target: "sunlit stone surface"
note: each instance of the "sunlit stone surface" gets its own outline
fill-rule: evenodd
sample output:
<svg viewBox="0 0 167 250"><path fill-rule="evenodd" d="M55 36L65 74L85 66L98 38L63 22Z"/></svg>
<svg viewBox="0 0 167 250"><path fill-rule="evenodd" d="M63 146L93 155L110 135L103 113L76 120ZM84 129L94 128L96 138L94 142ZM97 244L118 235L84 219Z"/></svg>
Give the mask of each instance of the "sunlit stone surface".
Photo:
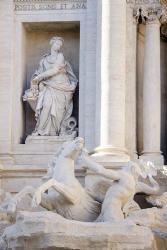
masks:
<svg viewBox="0 0 167 250"><path fill-rule="evenodd" d="M123 249L166 249L166 211L167 173L166 169L167 157L167 21L167 0L160 0L9 0L0 0L0 7L0 115L0 222L1 246L3 250L9 245L11 249ZM63 156L63 152L72 152L72 145L78 147L77 155Z"/></svg>

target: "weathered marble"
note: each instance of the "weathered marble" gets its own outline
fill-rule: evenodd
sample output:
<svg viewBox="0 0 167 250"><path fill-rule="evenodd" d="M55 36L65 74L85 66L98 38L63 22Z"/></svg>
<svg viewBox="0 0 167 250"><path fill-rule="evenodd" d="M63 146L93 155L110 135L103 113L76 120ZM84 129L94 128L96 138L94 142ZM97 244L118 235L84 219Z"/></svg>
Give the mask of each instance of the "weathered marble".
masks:
<svg viewBox="0 0 167 250"><path fill-rule="evenodd" d="M83 149L84 143L84 138L77 138L71 142L64 143L49 165L47 175L43 177L44 183L36 189L30 186L24 188L15 196L11 200L8 204L7 209L7 213L15 215L17 212L17 204L21 201L24 196L28 194L33 198L32 203L32 207L41 206L48 210L54 211L66 218L81 221L93 221L99 216L100 212L101 203L94 199L88 191L83 187L81 185L75 176L75 161L79 158L84 167L85 168L90 170L101 176L111 180L119 180L119 175L114 171L106 169L101 165L95 162L88 156L87 151ZM80 153L82 155L79 157Z"/></svg>
<svg viewBox="0 0 167 250"><path fill-rule="evenodd" d="M99 6L98 11L98 20L101 24L101 28L98 33L97 40L100 47L97 52L100 59L98 63L97 76L97 82L98 86L97 91L97 98L96 96L98 110L96 112L96 144L95 153L101 162L107 154L106 161L126 161L129 159L125 145L125 101L126 71L126 25L124 25L126 22L126 2L117 0L107 0L105 1L98 1Z"/></svg>
<svg viewBox="0 0 167 250"><path fill-rule="evenodd" d="M32 207L41 206L46 209L57 213L68 219L83 221L114 222L119 222L125 219L124 209L128 215L128 207L132 207L136 204L133 200L136 193L144 193L148 195L156 195L159 191L159 184L154 180L153 176L156 176L157 172L154 165L148 161L148 163L140 162L140 165L134 162L129 162L128 166L118 170L105 169L103 166L96 162L87 154L87 150L83 149L84 143L83 138L77 138L71 142L64 143L49 165L47 174L41 179L45 182L36 189L30 186L27 186L7 202L6 209L7 213L16 216L18 209L18 203L28 194L33 198L32 203ZM104 182L108 185L106 178L110 180L110 184L103 197L103 198L97 194L101 192L101 186L100 184L96 191L96 196L93 197L93 193L82 186L76 178L74 170L75 168L75 161L79 159L84 168L88 169L91 171L104 178ZM141 179L139 182L139 177L148 178L150 185L143 183Z"/></svg>
<svg viewBox="0 0 167 250"><path fill-rule="evenodd" d="M56 214L51 212L36 213L20 212L17 218L16 224L6 229L0 244L0 249L7 250L7 246L11 249L19 250L32 249L44 249L44 250L53 248L56 249L77 249L81 250L86 249L94 249L99 250L103 249L108 250L135 250L157 250L155 244L153 235L150 229L145 227L139 227L135 225L121 224L114 224L86 223L67 220Z"/></svg>
<svg viewBox="0 0 167 250"><path fill-rule="evenodd" d="M159 186L152 176L154 171L147 165L147 169L142 169L142 167L146 167L135 163L130 162L128 167L115 171L110 170L113 175L113 184L108 189L105 195L102 205L101 213L97 219L97 221L102 222L102 221L107 222L119 222L124 220L125 216L124 211L124 207L130 207L134 205L130 202L133 201L135 193L144 193L150 195L157 194L159 190ZM151 185L148 185L139 180L139 177L146 178L147 176Z"/></svg>
<svg viewBox="0 0 167 250"><path fill-rule="evenodd" d="M53 248L60 249L128 249L145 249L166 250L167 246L166 225L166 194L167 190L165 169L163 160L167 160L167 129L166 125L167 115L167 72L166 68L167 58L167 40L166 36L167 10L167 0L144 0L52 0L46 1L40 0L0 0L0 7L0 50L1 54L0 71L0 158L2 164L0 168L0 187L5 190L0 195L0 235L4 232L1 243L1 249L5 249L7 244L12 249L49 249ZM62 36L65 40L63 51L64 59L69 61L79 81L73 96L74 105L73 114L69 113L77 119L77 130L73 133L74 127L69 129L70 135L43 136L29 136L35 126L35 120L31 108L21 101L25 90L31 87L31 91L25 92L29 99L38 98L39 93L34 84L49 75L52 70L42 71L30 86L31 77L37 66L40 57L48 53L50 39L55 36L59 37L58 51L61 46ZM148 164L128 162L139 157L155 163L159 174ZM140 195L148 201L145 205L154 208L140 209L141 202L136 197ZM63 67L57 68L62 78L68 76ZM86 148L89 150L90 156L83 147L83 139L79 138L72 142L77 135L84 138ZM75 162L71 157L78 146ZM48 163L53 156L49 168L47 173ZM33 100L29 103L35 108ZM58 43L51 42L53 47ZM63 112L57 112L60 117ZM50 99L45 104L49 105ZM70 151L71 156L67 155Z"/></svg>
<svg viewBox="0 0 167 250"><path fill-rule="evenodd" d="M148 16L144 14L146 18L145 39L145 45L144 64L143 87L143 146L143 150L142 157L145 161L151 157L151 160L155 162L158 165L163 165L163 156L161 156L160 147L160 109L161 111L160 104L160 94L161 94L160 90L161 86L160 75L160 22L159 17L155 11L155 14L153 8L152 12L148 13Z"/></svg>
<svg viewBox="0 0 167 250"><path fill-rule="evenodd" d="M23 101L28 101L35 112L37 123L33 135L51 136L65 135L71 134L76 126L76 121L72 122L71 117L73 109L73 103L72 98L78 81L69 63L65 59L63 54L61 51L64 42L63 38L59 37L53 37L50 41L51 49L51 53L43 56L43 57L40 61L38 68L32 77L31 82L30 89L26 91L23 97ZM36 101L36 105L32 103ZM73 126L71 125L73 122Z"/></svg>
<svg viewBox="0 0 167 250"><path fill-rule="evenodd" d="M153 207L155 208L150 208L136 211L132 212L127 219L128 220L129 219L137 224L137 225L146 227L151 229L154 235L156 241L156 245L158 250L165 250L167 246L167 223L166 208L164 209L160 209Z"/></svg>
<svg viewBox="0 0 167 250"><path fill-rule="evenodd" d="M94 249L98 249L103 246L106 249L117 249L117 242L120 246L120 249L133 249L132 246L136 249L159 249L155 237L159 237L161 244L165 236L163 233L166 226L166 220L163 219L166 213L167 202L165 193L159 196L159 186L153 177L157 175L157 170L151 162L146 162L139 161L140 165L134 162L129 162L127 166L119 170L106 169L101 165L93 160L88 154L84 146L84 138L77 138L71 142L65 143L49 164L47 174L42 178L44 183L36 189L30 186L25 187L13 197L2 190L2 204L0 208L3 213L0 227L2 235L0 239L0 249L17 249L22 248L45 249L53 247L66 247L63 242L65 238L69 249L82 249L84 246L89 250L90 238L94 243ZM94 198L92 192L81 185L75 176L75 161L78 159L85 169L86 168L107 180L111 180L110 185L103 198L99 197ZM144 193L148 196L147 201L161 208L143 209L143 212L134 200L135 193ZM145 235L149 238L143 240L143 231L141 231L143 223L145 227ZM139 177L144 179L148 178L150 184L145 184ZM140 220L149 213L146 221ZM134 241L134 235L139 239ZM58 235L61 230L61 239ZM78 248L78 239L81 245ZM72 239L68 240L67 235ZM87 232L84 231L87 226ZM140 238L140 244L137 242ZM55 240L50 240L54 237ZM100 242L103 242L101 246Z"/></svg>

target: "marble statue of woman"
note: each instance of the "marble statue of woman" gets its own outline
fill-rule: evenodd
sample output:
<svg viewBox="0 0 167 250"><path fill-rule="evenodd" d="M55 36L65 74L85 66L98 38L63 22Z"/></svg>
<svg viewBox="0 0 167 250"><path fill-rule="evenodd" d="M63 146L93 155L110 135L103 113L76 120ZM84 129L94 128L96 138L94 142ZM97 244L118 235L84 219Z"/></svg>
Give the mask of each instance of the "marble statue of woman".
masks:
<svg viewBox="0 0 167 250"><path fill-rule="evenodd" d="M36 99L36 104L34 109L37 122L33 135L53 136L57 135L63 135L68 134L67 125L68 121L72 114L73 106L73 102L72 98L78 81L69 63L65 59L63 54L61 51L64 42L63 38L59 37L53 37L50 42L51 48L51 53L44 56L41 60L38 68L32 77L31 81L31 85L30 89L26 91L23 100L30 102L33 98Z"/></svg>

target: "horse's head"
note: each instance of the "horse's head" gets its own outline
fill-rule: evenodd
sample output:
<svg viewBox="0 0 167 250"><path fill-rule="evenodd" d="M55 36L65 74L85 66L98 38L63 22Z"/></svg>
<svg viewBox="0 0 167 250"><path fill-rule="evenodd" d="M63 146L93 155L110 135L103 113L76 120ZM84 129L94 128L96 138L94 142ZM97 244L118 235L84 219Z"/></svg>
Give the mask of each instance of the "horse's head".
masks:
<svg viewBox="0 0 167 250"><path fill-rule="evenodd" d="M75 160L81 152L82 148L83 150L84 143L84 139L80 137L78 137L71 142L63 144L61 154L62 156L71 158L71 159Z"/></svg>

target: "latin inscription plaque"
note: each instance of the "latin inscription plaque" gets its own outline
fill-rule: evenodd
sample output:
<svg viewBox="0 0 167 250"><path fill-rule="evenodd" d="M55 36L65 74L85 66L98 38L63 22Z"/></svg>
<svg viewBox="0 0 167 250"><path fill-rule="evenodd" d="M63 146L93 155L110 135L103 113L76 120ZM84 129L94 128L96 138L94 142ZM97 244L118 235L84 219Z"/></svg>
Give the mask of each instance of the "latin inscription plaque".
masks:
<svg viewBox="0 0 167 250"><path fill-rule="evenodd" d="M83 9L83 10L87 8L87 0L53 0L55 1L47 0L14 0L14 7L15 11L31 11L56 10L72 10Z"/></svg>

